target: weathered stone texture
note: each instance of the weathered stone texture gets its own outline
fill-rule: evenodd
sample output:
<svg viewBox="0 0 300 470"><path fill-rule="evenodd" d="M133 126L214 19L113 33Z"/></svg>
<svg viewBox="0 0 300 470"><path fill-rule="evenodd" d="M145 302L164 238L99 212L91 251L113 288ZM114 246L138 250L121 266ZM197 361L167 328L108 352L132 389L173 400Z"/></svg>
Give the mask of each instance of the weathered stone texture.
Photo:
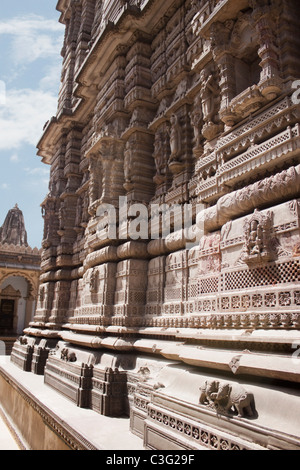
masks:
<svg viewBox="0 0 300 470"><path fill-rule="evenodd" d="M299 6L297 0L213 0L72 1L59 0L60 21L66 25L61 86L57 116L48 122L38 148L43 161L51 165L50 191L43 203L45 223L40 298L35 319L25 335L64 341L46 363L46 382L81 406L89 406L101 413L131 412L131 429L144 438L146 448L209 449L299 448L299 432L290 413L299 397L296 351L300 340L300 270L300 130L297 82L300 76L299 45ZM171 217L171 233L164 239L101 238L107 227L109 214L98 210L108 203L119 209L119 197L127 197L128 209L141 202L150 210L152 204L184 205L189 202L193 209L193 230L203 221L204 231L196 246L190 248L186 234L175 227L178 220ZM211 388L198 403L204 384L212 382ZM280 430L274 423L277 418L285 424ZM251 417L247 396L253 396ZM119 395L124 406L114 407ZM195 214L201 203L204 211Z"/></svg>

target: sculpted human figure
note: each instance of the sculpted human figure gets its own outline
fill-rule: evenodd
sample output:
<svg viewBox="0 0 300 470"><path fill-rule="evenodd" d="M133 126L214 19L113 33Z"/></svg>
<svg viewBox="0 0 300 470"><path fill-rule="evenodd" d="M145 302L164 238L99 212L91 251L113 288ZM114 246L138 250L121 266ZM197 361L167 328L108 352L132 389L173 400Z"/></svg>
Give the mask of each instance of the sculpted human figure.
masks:
<svg viewBox="0 0 300 470"><path fill-rule="evenodd" d="M65 226L66 216L66 209L65 204L66 203L62 202L59 211L59 222L60 222L59 226L60 230L64 230Z"/></svg>
<svg viewBox="0 0 300 470"><path fill-rule="evenodd" d="M83 201L82 197L79 197L77 202L76 215L75 226L78 227L80 226L82 218L83 202Z"/></svg>
<svg viewBox="0 0 300 470"><path fill-rule="evenodd" d="M178 116L175 114L173 114L170 120L171 126L169 130L170 140L171 154L169 162L170 163L174 161L178 161L181 149L181 128L179 122Z"/></svg>
<svg viewBox="0 0 300 470"><path fill-rule="evenodd" d="M89 188L90 205L92 205L98 198L97 178L96 177L98 161L97 157L94 155L92 155L89 160L90 185Z"/></svg>
<svg viewBox="0 0 300 470"><path fill-rule="evenodd" d="M132 144L129 142L126 143L124 158L124 169L125 181L126 183L130 183L131 182L132 170L133 157L132 152Z"/></svg>
<svg viewBox="0 0 300 470"><path fill-rule="evenodd" d="M201 74L201 79L202 85L200 95L202 99L202 103L203 119L205 123L212 123L215 113L215 98L217 95L218 90L216 88L214 82L214 78L212 74L208 74L207 70L203 70Z"/></svg>
<svg viewBox="0 0 300 470"><path fill-rule="evenodd" d="M262 230L259 224L256 220L253 220L250 225L249 243L248 250L250 255L260 254L262 251L263 247L262 234Z"/></svg>
<svg viewBox="0 0 300 470"><path fill-rule="evenodd" d="M86 224L86 222L88 222L89 215L88 211L89 205L89 198L87 192L84 196L83 201L82 215L82 219L81 220L82 224Z"/></svg>
<svg viewBox="0 0 300 470"><path fill-rule="evenodd" d="M164 155L163 142L163 138L161 133L157 133L155 137L154 148L154 157L156 169L156 174L155 179L157 183L159 183L163 182L164 178Z"/></svg>
<svg viewBox="0 0 300 470"><path fill-rule="evenodd" d="M191 125L193 126L194 134L194 141L195 149L199 149L202 147L201 142L202 137L203 115L201 104L201 100L198 98L195 103L194 111L190 113Z"/></svg>
<svg viewBox="0 0 300 470"><path fill-rule="evenodd" d="M91 275L90 277L89 284L90 292L92 293L96 293L98 289L99 279L99 272L96 270L94 270Z"/></svg>

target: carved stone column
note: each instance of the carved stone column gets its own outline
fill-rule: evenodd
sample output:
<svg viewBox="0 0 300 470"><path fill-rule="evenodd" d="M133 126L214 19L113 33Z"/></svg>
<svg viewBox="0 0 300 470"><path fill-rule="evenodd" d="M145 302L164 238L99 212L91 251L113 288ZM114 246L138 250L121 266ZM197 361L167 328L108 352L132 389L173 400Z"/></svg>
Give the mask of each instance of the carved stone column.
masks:
<svg viewBox="0 0 300 470"><path fill-rule="evenodd" d="M101 196L102 192L102 176L103 172L101 159L99 154L92 153L94 154L89 155L88 162L89 160L89 186L88 190L89 198L89 213L92 215L94 212L93 207L95 202L99 200Z"/></svg>
<svg viewBox="0 0 300 470"><path fill-rule="evenodd" d="M129 201L137 202L150 200L153 194L154 163L152 156L153 136L148 127L148 122L152 120L155 103L151 96L151 77L150 64L151 48L147 41L147 37L144 38L142 33L136 33L137 40L129 50L126 57L127 61L127 66L125 70L125 108L131 117L127 128L121 137L126 141L125 164L124 170L125 174L125 187Z"/></svg>
<svg viewBox="0 0 300 470"><path fill-rule="evenodd" d="M251 2L254 9L253 12L253 16L257 32L259 37L260 47L258 53L261 59L261 64L262 70L259 85L262 95L270 101L276 98L281 92L281 83L279 57L279 51L276 42L276 33L279 11L277 11L275 6L271 7L267 6L268 5L263 6L256 0L252 0Z"/></svg>

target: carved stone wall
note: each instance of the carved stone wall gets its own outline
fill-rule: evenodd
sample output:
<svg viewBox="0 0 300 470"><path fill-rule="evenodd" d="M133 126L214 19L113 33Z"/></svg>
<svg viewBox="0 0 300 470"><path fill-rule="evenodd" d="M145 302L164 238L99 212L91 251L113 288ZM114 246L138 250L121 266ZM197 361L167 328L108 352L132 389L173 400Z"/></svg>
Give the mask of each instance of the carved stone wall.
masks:
<svg viewBox="0 0 300 470"><path fill-rule="evenodd" d="M141 1L59 0L61 21L66 25L62 77L57 116L48 123L38 146L39 154L51 167L50 190L42 206L45 221L39 306L34 320L25 336L61 341L46 366L47 383L79 404L104 413L114 409L115 397L122 396L124 407L131 415L131 429L144 438L146 448L207 448L211 449L300 448L290 411L299 393L295 345L300 344L299 275L300 251L300 139L299 104L294 94L300 74L298 45L299 9L298 1L248 0ZM138 203L145 205L147 218L154 204L193 208L192 228L197 231L203 222L204 231L194 247L187 244L187 234L177 228L177 218L171 217L171 232L166 238L133 240L129 235L103 237L109 222L108 204L116 209L116 225L121 227L120 198L126 197L128 213ZM272 413L285 415L286 433L275 428ZM269 392L274 403L282 400L281 411L265 404ZM216 419L218 414L224 414L222 433ZM134 222L135 216L129 215L124 229ZM268 429L275 440L268 439L263 430Z"/></svg>

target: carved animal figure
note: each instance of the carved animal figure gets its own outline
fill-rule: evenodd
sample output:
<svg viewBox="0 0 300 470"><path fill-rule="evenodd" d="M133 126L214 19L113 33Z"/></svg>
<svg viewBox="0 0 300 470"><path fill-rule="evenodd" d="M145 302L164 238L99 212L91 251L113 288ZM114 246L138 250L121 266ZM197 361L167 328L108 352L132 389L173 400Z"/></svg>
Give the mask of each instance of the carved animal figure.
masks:
<svg viewBox="0 0 300 470"><path fill-rule="evenodd" d="M245 410L248 416L252 417L253 415L252 405L253 399L253 395L247 392L241 385L237 384L219 383L218 391L211 394L211 398L217 403L226 399L227 403L225 409L227 413L234 407L237 411L239 417L245 417Z"/></svg>
<svg viewBox="0 0 300 470"><path fill-rule="evenodd" d="M69 352L69 350L65 348L61 352L61 359L67 362L72 362L72 363L77 361L77 358L75 353L73 352Z"/></svg>
<svg viewBox="0 0 300 470"><path fill-rule="evenodd" d="M200 396L199 403L204 405L205 404L214 404L214 401L213 396L218 394L219 388L220 383L217 381L205 381L205 382L201 388L199 389L201 393Z"/></svg>
<svg viewBox="0 0 300 470"><path fill-rule="evenodd" d="M28 343L27 338L25 336L21 336L19 339L20 344L23 345L27 345Z"/></svg>

